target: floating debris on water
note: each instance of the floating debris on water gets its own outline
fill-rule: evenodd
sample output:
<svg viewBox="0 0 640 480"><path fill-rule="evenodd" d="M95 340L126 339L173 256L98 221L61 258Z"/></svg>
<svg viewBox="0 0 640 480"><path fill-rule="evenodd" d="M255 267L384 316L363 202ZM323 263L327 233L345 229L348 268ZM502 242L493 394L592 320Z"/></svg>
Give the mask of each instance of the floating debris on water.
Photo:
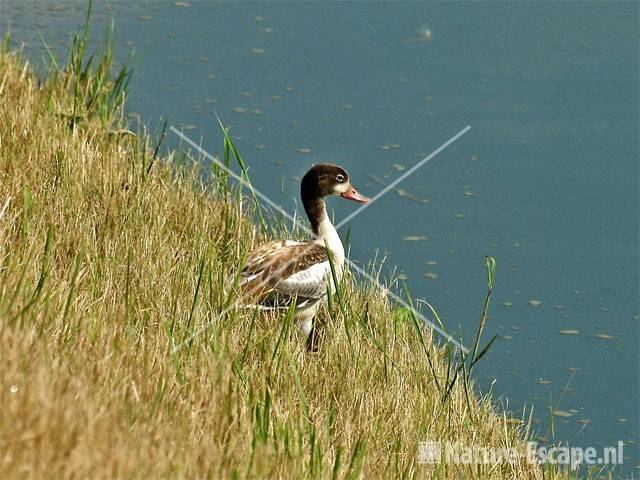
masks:
<svg viewBox="0 0 640 480"><path fill-rule="evenodd" d="M476 161L478 160L478 157L474 155L470 155L472 156L469 156L469 160Z"/></svg>
<svg viewBox="0 0 640 480"><path fill-rule="evenodd" d="M464 190L464 195L468 197L473 197L478 195L476 193L472 191L466 190L465 192Z"/></svg>
<svg viewBox="0 0 640 480"><path fill-rule="evenodd" d="M275 101L277 101L281 100L282 97L277 95L272 95L270 98Z"/></svg>
<svg viewBox="0 0 640 480"><path fill-rule="evenodd" d="M464 218L464 214L460 213L456 214L453 216L457 219L461 219Z"/></svg>
<svg viewBox="0 0 640 480"><path fill-rule="evenodd" d="M346 103L348 104L344 104L344 108L348 110L352 110L354 108L353 104L352 104Z"/></svg>
<svg viewBox="0 0 640 480"><path fill-rule="evenodd" d="M501 305L507 307L512 307L513 305L513 303L512 302L504 301L506 302L502 302Z"/></svg>
<svg viewBox="0 0 640 480"><path fill-rule="evenodd" d="M252 109L251 112L252 114L257 115L261 115L262 113L262 111L258 109Z"/></svg>
<svg viewBox="0 0 640 480"><path fill-rule="evenodd" d="M563 329L558 332L562 335L579 335L580 331L575 329Z"/></svg>
<svg viewBox="0 0 640 480"><path fill-rule="evenodd" d="M435 98L432 96L427 96L425 97L426 101L430 102Z"/></svg>
<svg viewBox="0 0 640 480"><path fill-rule="evenodd" d="M284 164L284 162L282 160L278 159L279 160L275 160L274 163L279 166L285 165Z"/></svg>
<svg viewBox="0 0 640 480"><path fill-rule="evenodd" d="M606 340L611 340L615 337L614 336L607 334L601 333L595 335L595 338Z"/></svg>
<svg viewBox="0 0 640 480"><path fill-rule="evenodd" d="M511 340L514 338L510 335L505 335L500 338L507 340Z"/></svg>
<svg viewBox="0 0 640 480"><path fill-rule="evenodd" d="M422 199L417 197L402 189L397 189L396 192L400 197L406 198L413 201L425 203L428 203L429 200L425 198Z"/></svg>
<svg viewBox="0 0 640 480"><path fill-rule="evenodd" d="M539 378L537 382L538 384L545 385L549 385L553 383L552 381L541 378Z"/></svg>
<svg viewBox="0 0 640 480"><path fill-rule="evenodd" d="M531 299L530 301L529 299L529 304L532 306L536 307L540 306L542 302L540 300L536 299Z"/></svg>
<svg viewBox="0 0 640 480"><path fill-rule="evenodd" d="M255 146L260 150L266 149L268 146L265 144L259 144Z"/></svg>
<svg viewBox="0 0 640 480"><path fill-rule="evenodd" d="M404 273L401 273L397 275L397 279L405 281L409 279L408 275Z"/></svg>
<svg viewBox="0 0 640 480"><path fill-rule="evenodd" d="M431 42L433 35L431 29L427 27L424 27L418 30L418 35L410 38L403 39L403 44L413 44L420 43L425 44Z"/></svg>
<svg viewBox="0 0 640 480"><path fill-rule="evenodd" d="M293 90L293 87L287 85L286 87L285 85L285 91L289 91L288 92Z"/></svg>
<svg viewBox="0 0 640 480"><path fill-rule="evenodd" d="M199 56L198 61L200 64L204 64L208 63L208 59L205 57L200 57Z"/></svg>
<svg viewBox="0 0 640 480"><path fill-rule="evenodd" d="M574 414L568 411L560 410L553 410L552 413L553 416L564 418L570 418L574 416Z"/></svg>
<svg viewBox="0 0 640 480"><path fill-rule="evenodd" d="M212 80L216 78L215 74L207 74L207 78L211 80Z"/></svg>
<svg viewBox="0 0 640 480"><path fill-rule="evenodd" d="M624 417L619 417L618 420L619 423L626 423L627 421L628 420Z"/></svg>
<svg viewBox="0 0 640 480"><path fill-rule="evenodd" d="M367 173L367 176L373 180L375 182L379 184L383 184L382 180L376 176L370 173Z"/></svg>
<svg viewBox="0 0 640 480"><path fill-rule="evenodd" d="M389 146L393 149L399 149L400 147L400 145L398 144L389 144Z"/></svg>
<svg viewBox="0 0 640 480"><path fill-rule="evenodd" d="M152 20L152 17L148 15L141 15L137 17L138 20L143 21L147 21Z"/></svg>
<svg viewBox="0 0 640 480"><path fill-rule="evenodd" d="M433 272L426 272L425 274L424 272L424 277L429 278L427 279L433 280L437 278L437 273Z"/></svg>
<svg viewBox="0 0 640 480"><path fill-rule="evenodd" d="M431 29L427 27L423 27L419 32L420 33L420 37L423 42L428 42L432 41L433 35Z"/></svg>
<svg viewBox="0 0 640 480"><path fill-rule="evenodd" d="M181 124L183 125L178 125L181 129L186 130L195 130L197 127L197 125L193 124Z"/></svg>
<svg viewBox="0 0 640 480"><path fill-rule="evenodd" d="M393 166L392 167L401 172L405 170L407 168L401 164L395 163L391 165Z"/></svg>
<svg viewBox="0 0 640 480"><path fill-rule="evenodd" d="M427 240L427 236L411 235L410 236L406 236L402 238L402 240L415 242L416 241L420 241Z"/></svg>
<svg viewBox="0 0 640 480"><path fill-rule="evenodd" d="M166 36L170 38L174 38L178 35L174 32L167 32Z"/></svg>
<svg viewBox="0 0 640 480"><path fill-rule="evenodd" d="M297 151L298 153L303 154L309 154L313 151L311 149L307 148L298 148Z"/></svg>
<svg viewBox="0 0 640 480"><path fill-rule="evenodd" d="M255 15L254 20L260 22L265 20L265 17L260 16L256 16Z"/></svg>
<svg viewBox="0 0 640 480"><path fill-rule="evenodd" d="M242 96L243 96L247 98L252 97L253 95L253 93L249 91L244 91L243 93L242 91Z"/></svg>
<svg viewBox="0 0 640 480"><path fill-rule="evenodd" d="M266 49L258 47L253 47L255 48L252 48L251 52L255 54L261 55L266 53Z"/></svg>
<svg viewBox="0 0 640 480"><path fill-rule="evenodd" d="M176 1L175 3L174 1L174 6L182 8L187 8L191 7L191 4L187 2L181 1Z"/></svg>
<svg viewBox="0 0 640 480"><path fill-rule="evenodd" d="M234 112L239 113L245 113L246 111L247 110L243 107L235 107L231 110Z"/></svg>
<svg viewBox="0 0 640 480"><path fill-rule="evenodd" d="M391 150L391 146L389 144L385 144L380 147L383 150Z"/></svg>
<svg viewBox="0 0 640 480"><path fill-rule="evenodd" d="M274 31L274 29L270 27L262 27L264 28L259 28L259 31L266 33L273 33Z"/></svg>
<svg viewBox="0 0 640 480"><path fill-rule="evenodd" d="M432 260L430 260L425 262L427 266L436 266L438 263L439 262Z"/></svg>
<svg viewBox="0 0 640 480"><path fill-rule="evenodd" d="M62 4L58 3L53 3L48 6L48 11L56 13L59 12L63 11L65 8L66 7Z"/></svg>

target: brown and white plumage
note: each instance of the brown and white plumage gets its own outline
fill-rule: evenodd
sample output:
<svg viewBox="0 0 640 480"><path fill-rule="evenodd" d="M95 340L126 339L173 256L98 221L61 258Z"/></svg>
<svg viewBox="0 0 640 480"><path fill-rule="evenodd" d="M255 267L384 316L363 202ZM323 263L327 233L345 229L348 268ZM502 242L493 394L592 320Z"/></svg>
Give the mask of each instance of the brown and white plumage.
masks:
<svg viewBox="0 0 640 480"><path fill-rule="evenodd" d="M265 305L268 298L273 297L272 293L279 293L281 298L278 306L288 306L289 302L293 297L297 297L297 308L304 308L308 303L321 298L326 294L326 284L328 279L324 267L328 265L329 258L325 246L312 241L308 242L301 242L289 240L284 240L261 245L250 253L241 274L240 283L242 287L244 296L250 297Z"/></svg>
<svg viewBox="0 0 640 480"><path fill-rule="evenodd" d="M301 198L315 237L307 241L284 240L272 242L259 246L249 253L242 270L240 280L243 300L264 308L288 308L295 298L295 317L302 322L301 327L304 334L308 336L308 346L314 347L313 322L319 303L326 299L328 288L334 289L330 258L337 278L341 277L344 261L344 248L336 231L327 214L324 198L329 195L339 195L347 199L365 203L369 200L359 194L350 184L347 172L337 165L321 164L312 167L304 176L301 183Z"/></svg>

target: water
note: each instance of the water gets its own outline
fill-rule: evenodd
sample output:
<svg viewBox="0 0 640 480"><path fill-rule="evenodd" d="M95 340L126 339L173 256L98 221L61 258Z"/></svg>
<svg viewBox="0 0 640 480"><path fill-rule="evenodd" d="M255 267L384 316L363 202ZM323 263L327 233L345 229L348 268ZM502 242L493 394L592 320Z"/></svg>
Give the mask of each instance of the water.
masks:
<svg viewBox="0 0 640 480"><path fill-rule="evenodd" d="M254 185L292 211L297 204L298 179L312 162L327 161L345 165L359 191L372 196L467 125L470 131L391 192L350 222L351 257L362 264L384 253L388 267L397 267L414 296L429 299L440 311L450 332L460 330L467 345L473 340L485 290L484 255L493 255L498 263L496 287L485 337L502 336L477 369L479 386L486 391L493 378L496 399L518 415L524 405L533 406L538 437L547 436L550 406L570 413L570 418L555 417L555 440L583 446L615 445L618 439L626 441L624 474L637 474L639 418L638 198L638 4L632 3L402 3L398 4L324 3L208 3L127 3L97 4L94 24L101 27L113 15L121 60L135 49L129 108L153 129L165 117L213 152L220 152L221 140L213 110L230 126L250 170ZM42 59L38 30L59 52L69 44L69 32L82 26L85 4L3 2L0 8L2 30L11 25L14 43L27 42L27 51ZM337 220L346 217L356 206L336 199L331 203Z"/></svg>

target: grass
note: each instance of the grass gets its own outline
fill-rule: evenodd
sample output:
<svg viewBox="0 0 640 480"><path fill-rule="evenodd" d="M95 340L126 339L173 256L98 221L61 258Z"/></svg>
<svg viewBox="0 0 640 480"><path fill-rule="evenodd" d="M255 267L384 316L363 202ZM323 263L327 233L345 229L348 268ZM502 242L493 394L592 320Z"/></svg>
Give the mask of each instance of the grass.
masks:
<svg viewBox="0 0 640 480"><path fill-rule="evenodd" d="M261 229L253 223L255 208L219 169L209 173L206 185L197 164L190 164L173 152L160 159L157 142L128 131L124 121L124 103L128 70L111 75L111 51L86 59L86 32L74 38L68 63L62 68L54 61L44 82L38 80L25 60L5 43L0 56L0 347L0 477L112 477L457 478L566 478L568 472L526 464L523 458L513 464L484 465L418 464L418 442L427 440L523 451L529 424L496 412L489 395L477 395L470 376L474 363L486 352L475 343L471 356L459 359L451 349L436 347L431 334L408 310L393 308L381 291L346 280L323 313L324 340L319 353L307 354L292 322L292 312L282 315L235 309L233 273L251 247L274 234L261 215ZM486 319L496 263L487 259L489 288L478 333L479 340ZM229 137L225 135L225 161L241 160Z"/></svg>

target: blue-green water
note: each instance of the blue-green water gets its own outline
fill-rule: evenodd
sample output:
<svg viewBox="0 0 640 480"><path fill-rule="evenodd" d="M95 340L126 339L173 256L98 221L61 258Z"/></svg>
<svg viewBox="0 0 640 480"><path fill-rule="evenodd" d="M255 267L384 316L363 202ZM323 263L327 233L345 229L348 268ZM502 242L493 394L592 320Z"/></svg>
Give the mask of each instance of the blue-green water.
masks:
<svg viewBox="0 0 640 480"><path fill-rule="evenodd" d="M228 123L249 168L254 185L291 211L296 207L299 178L312 162L328 161L346 166L359 190L371 196L467 125L473 126L469 132L350 223L351 258L361 263L386 254L386 264L402 273L413 295L427 299L439 309L450 332L460 331L468 344L474 336L485 290L484 255L495 256L498 264L496 287L485 336L502 335L477 370L479 386L485 391L495 377L494 394L518 416L525 405L533 407L539 437L548 436L550 406L572 415L555 418L555 440L579 446L615 445L618 439L626 442L624 474L637 476L639 417L639 156L638 3L239 3L177 2L123 3L97 4L93 23L101 30L112 15L122 60L135 48L129 106L153 129L165 117L213 153L220 150L221 140L213 109ZM41 3L3 1L0 7L2 31L10 25L15 45L24 41L36 61L43 57L38 31L61 53L69 43L70 32L81 27L86 7L83 2ZM332 203L337 220L346 217L355 206L337 200ZM566 382L571 382L558 407Z"/></svg>

